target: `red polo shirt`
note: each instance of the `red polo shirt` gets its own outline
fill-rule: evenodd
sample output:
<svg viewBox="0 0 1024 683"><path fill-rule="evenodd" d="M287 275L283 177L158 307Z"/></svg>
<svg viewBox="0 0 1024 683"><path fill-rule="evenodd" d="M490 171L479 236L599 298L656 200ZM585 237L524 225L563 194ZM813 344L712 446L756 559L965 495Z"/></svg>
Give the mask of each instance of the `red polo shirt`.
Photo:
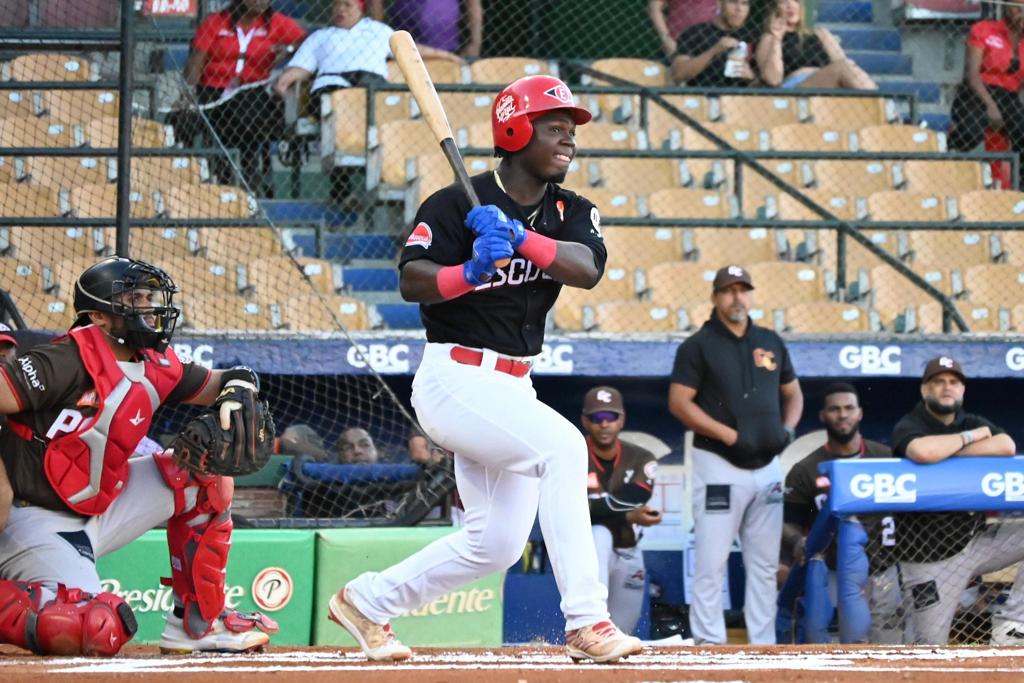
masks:
<svg viewBox="0 0 1024 683"><path fill-rule="evenodd" d="M298 23L286 15L274 12L268 24L262 17L248 27L232 26L227 10L208 15L200 24L192 43L192 49L208 53L209 59L199 80L202 86L224 89L228 87L236 76L237 66L243 44L247 43L241 73L237 76L240 83L251 83L269 78L275 58L274 46L300 43L307 34Z"/></svg>
<svg viewBox="0 0 1024 683"><path fill-rule="evenodd" d="M1008 72L1013 55L1013 49L1007 24L1000 20L982 20L972 25L968 38L967 44L982 49L982 61L980 69L981 79L985 84L1005 89L1015 93L1019 91L1024 77L1024 69L1020 68L1014 73ZM1024 61L1024 36L1018 43L1018 56Z"/></svg>

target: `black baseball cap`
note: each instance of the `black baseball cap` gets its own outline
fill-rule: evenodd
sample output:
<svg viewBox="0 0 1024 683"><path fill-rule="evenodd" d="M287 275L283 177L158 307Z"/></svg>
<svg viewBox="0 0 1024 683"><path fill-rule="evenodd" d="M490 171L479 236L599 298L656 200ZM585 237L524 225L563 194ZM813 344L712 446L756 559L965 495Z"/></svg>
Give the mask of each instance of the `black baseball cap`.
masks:
<svg viewBox="0 0 1024 683"><path fill-rule="evenodd" d="M966 376L959 362L949 356L939 356L929 361L926 366L922 378L922 383L925 383L935 376L944 373L950 373L959 377L962 382L966 382Z"/></svg>
<svg viewBox="0 0 1024 683"><path fill-rule="evenodd" d="M739 265L731 264L718 270L713 281L713 292L716 292L731 285L738 283L744 284L750 289L754 289L751 277L748 271Z"/></svg>
<svg viewBox="0 0 1024 683"><path fill-rule="evenodd" d="M603 411L614 412L621 416L625 412L621 393L615 388L608 386L597 386L588 391L584 398L582 415L588 416L594 413Z"/></svg>

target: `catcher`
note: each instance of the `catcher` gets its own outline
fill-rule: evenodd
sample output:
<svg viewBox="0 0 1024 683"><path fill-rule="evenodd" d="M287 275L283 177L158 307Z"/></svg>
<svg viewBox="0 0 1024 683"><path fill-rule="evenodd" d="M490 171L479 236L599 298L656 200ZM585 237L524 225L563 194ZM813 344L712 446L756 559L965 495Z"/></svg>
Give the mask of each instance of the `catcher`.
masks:
<svg viewBox="0 0 1024 683"><path fill-rule="evenodd" d="M246 367L211 371L180 360L168 346L180 311L171 304L177 288L165 272L145 262L114 257L87 268L76 281L74 296L76 319L68 334L0 365L0 413L9 416L0 440L0 640L40 654L114 656L138 628L130 606L116 595L101 590L95 559L122 547L151 528L166 522L170 559L174 608L167 616L160 644L163 652L259 651L278 627L262 614L225 611L225 572L232 529L230 510L234 475L255 471L269 460L275 432L266 404L258 399L259 377ZM212 410L188 424L169 450L130 459L161 404L212 405Z"/></svg>

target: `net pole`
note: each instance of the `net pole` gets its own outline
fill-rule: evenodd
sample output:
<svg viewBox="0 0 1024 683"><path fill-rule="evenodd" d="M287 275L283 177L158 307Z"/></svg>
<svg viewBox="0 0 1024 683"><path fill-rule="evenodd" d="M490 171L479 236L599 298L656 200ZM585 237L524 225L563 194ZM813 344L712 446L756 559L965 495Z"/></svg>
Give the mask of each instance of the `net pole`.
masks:
<svg viewBox="0 0 1024 683"><path fill-rule="evenodd" d="M131 134L132 125L133 59L135 51L134 12L134 0L121 0L120 33L121 33L118 87L119 95L118 122L116 234L115 249L118 256L129 257L129 231L131 182L130 175Z"/></svg>

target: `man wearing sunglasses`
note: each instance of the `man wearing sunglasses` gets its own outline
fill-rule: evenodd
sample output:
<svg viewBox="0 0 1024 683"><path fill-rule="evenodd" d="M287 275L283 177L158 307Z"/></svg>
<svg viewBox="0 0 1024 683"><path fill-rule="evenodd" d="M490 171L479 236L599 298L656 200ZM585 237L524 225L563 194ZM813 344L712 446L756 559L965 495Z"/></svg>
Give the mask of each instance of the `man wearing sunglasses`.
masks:
<svg viewBox="0 0 1024 683"><path fill-rule="evenodd" d="M593 536L598 555L599 577L608 590L608 607L612 620L625 633L632 633L638 623L642 608L645 573L643 555L637 544L642 534L641 528L661 523L661 513L645 504L651 498L657 467L656 458L649 451L618 439L625 422L625 413L621 393L612 387L600 386L589 390L584 399L582 423L586 432L589 456L588 491Z"/></svg>

